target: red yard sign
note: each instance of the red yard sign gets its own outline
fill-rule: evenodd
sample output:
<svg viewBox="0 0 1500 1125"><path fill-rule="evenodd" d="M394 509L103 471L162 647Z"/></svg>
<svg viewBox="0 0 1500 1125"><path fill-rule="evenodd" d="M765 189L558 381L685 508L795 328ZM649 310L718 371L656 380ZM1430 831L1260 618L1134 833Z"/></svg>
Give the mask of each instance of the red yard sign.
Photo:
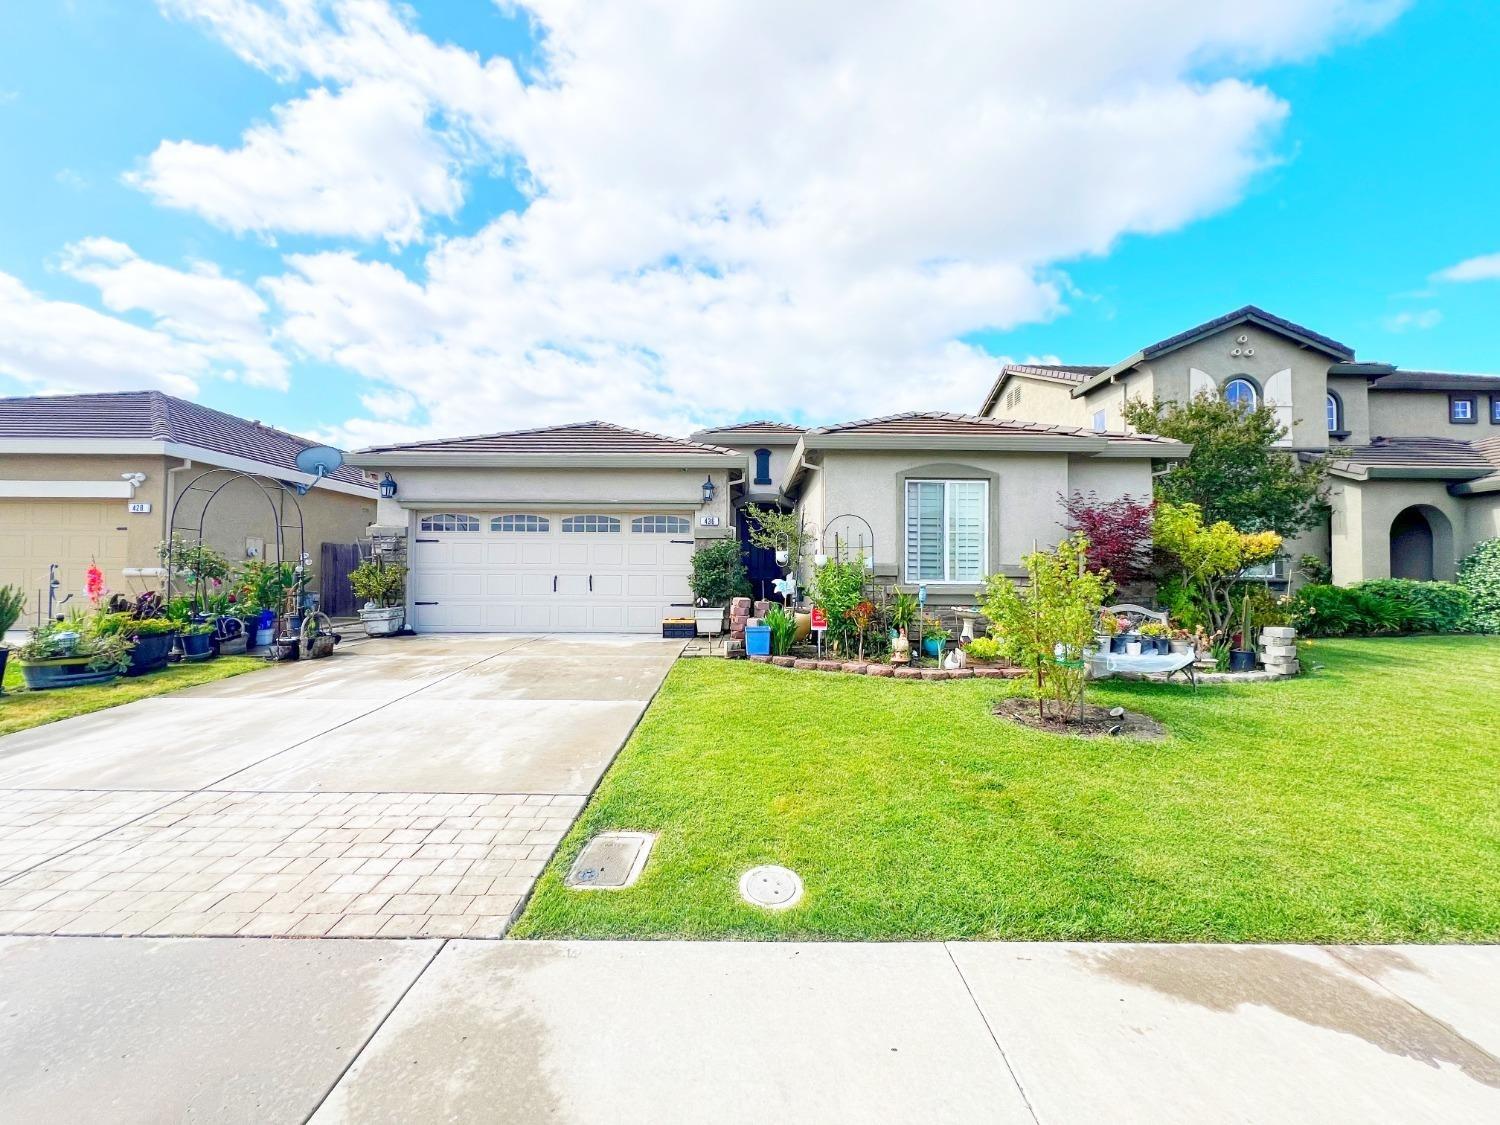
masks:
<svg viewBox="0 0 1500 1125"><path fill-rule="evenodd" d="M818 630L826 629L828 624L825 611L821 608L815 607L811 613L811 629Z"/></svg>

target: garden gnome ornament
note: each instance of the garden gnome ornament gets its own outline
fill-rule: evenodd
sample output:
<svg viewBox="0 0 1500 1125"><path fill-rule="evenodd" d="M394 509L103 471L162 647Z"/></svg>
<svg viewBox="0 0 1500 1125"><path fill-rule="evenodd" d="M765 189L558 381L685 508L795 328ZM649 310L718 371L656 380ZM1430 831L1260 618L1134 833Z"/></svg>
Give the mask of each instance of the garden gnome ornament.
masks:
<svg viewBox="0 0 1500 1125"><path fill-rule="evenodd" d="M892 650L891 663L896 666L908 665L911 659L910 646L905 629L901 627L892 643Z"/></svg>

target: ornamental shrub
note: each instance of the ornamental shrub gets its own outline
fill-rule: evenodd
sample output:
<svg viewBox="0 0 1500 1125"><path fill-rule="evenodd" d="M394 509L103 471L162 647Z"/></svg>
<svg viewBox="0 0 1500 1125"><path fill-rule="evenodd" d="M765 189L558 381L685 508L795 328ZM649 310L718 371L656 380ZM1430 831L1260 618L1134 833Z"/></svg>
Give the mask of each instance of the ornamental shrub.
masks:
<svg viewBox="0 0 1500 1125"><path fill-rule="evenodd" d="M1402 633L1421 632L1449 633L1463 631L1471 617L1472 599L1468 591L1455 583L1391 578L1369 580L1354 584L1352 589L1386 603L1394 619L1394 631Z"/></svg>
<svg viewBox="0 0 1500 1125"><path fill-rule="evenodd" d="M1480 542L1459 564L1456 583L1467 592L1471 601L1470 628L1476 631L1500 632L1500 538L1493 538Z"/></svg>
<svg viewBox="0 0 1500 1125"><path fill-rule="evenodd" d="M854 652L858 642L858 631L853 614L864 598L863 591L867 576L863 555L857 554L847 561L831 558L815 571L810 592L814 604L823 610L828 620L828 639L836 645L839 652L846 654Z"/></svg>
<svg viewBox="0 0 1500 1125"><path fill-rule="evenodd" d="M695 598L712 606L724 606L735 596L749 595L750 588L738 540L726 538L716 540L696 552L693 557L690 587Z"/></svg>
<svg viewBox="0 0 1500 1125"><path fill-rule="evenodd" d="M969 656L974 659L987 662L996 660L1000 653L1000 643L992 636L980 636L968 643L967 650Z"/></svg>
<svg viewBox="0 0 1500 1125"><path fill-rule="evenodd" d="M1421 632L1462 632L1470 627L1471 599L1467 591L1453 583L1416 581L1404 579L1378 579L1354 584L1349 587L1313 584L1300 587L1292 602L1293 623L1305 636L1386 635Z"/></svg>

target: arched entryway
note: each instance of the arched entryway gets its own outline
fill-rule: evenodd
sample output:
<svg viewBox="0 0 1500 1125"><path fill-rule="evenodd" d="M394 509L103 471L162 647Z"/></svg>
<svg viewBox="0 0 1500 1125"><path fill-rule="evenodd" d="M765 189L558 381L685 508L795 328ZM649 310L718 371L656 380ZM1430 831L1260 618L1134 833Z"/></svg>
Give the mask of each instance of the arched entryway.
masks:
<svg viewBox="0 0 1500 1125"><path fill-rule="evenodd" d="M1436 577L1436 550L1438 543L1446 538L1442 533L1447 527L1446 516L1424 504L1403 509L1392 522L1390 529L1390 573L1392 577L1428 581Z"/></svg>

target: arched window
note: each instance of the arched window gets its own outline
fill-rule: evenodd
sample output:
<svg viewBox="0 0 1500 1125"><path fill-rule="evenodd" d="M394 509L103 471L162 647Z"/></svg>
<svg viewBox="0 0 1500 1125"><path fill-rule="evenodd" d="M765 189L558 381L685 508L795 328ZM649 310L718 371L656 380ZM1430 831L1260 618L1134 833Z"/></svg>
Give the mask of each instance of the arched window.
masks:
<svg viewBox="0 0 1500 1125"><path fill-rule="evenodd" d="M1242 410L1253 410L1257 404L1257 393L1254 384L1246 378L1234 378L1224 385L1223 394L1226 401L1232 405Z"/></svg>
<svg viewBox="0 0 1500 1125"><path fill-rule="evenodd" d="M769 449L761 448L754 451L755 465L755 472L754 485L768 485L772 483L770 464L771 454Z"/></svg>
<svg viewBox="0 0 1500 1125"><path fill-rule="evenodd" d="M1339 433L1344 432L1342 404L1338 395L1331 391L1327 393L1326 408L1326 415L1327 429L1329 433Z"/></svg>
<svg viewBox="0 0 1500 1125"><path fill-rule="evenodd" d="M481 529L479 521L475 516L449 513L441 513L421 517L420 530L427 532L477 532Z"/></svg>
<svg viewBox="0 0 1500 1125"><path fill-rule="evenodd" d="M546 517L528 514L506 514L492 518L490 526L491 533L547 533L550 529L550 522Z"/></svg>

